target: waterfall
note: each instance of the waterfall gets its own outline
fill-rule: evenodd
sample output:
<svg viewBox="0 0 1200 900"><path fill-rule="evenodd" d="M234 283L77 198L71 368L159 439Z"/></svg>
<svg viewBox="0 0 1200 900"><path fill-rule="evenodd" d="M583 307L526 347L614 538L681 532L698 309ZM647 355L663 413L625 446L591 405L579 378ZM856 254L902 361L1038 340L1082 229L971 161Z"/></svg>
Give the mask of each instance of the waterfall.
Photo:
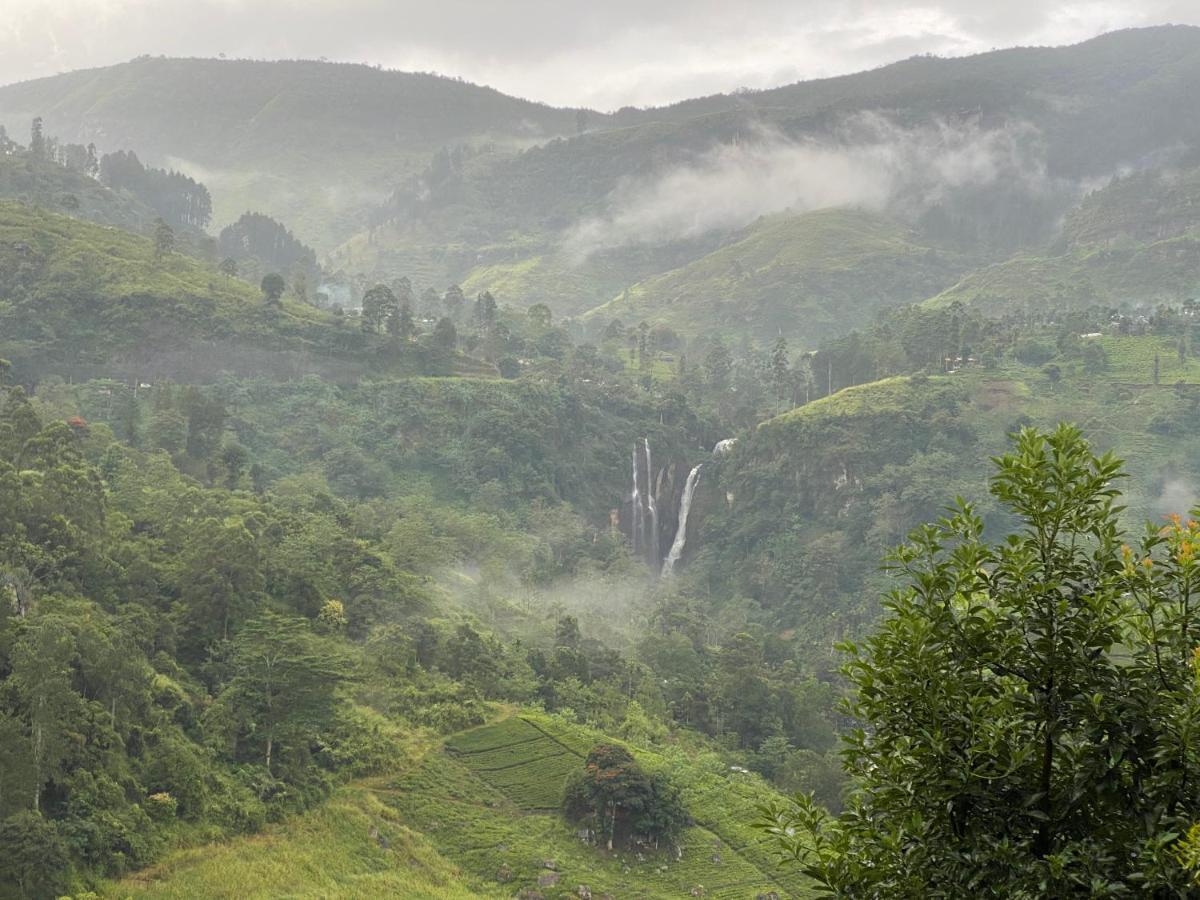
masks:
<svg viewBox="0 0 1200 900"><path fill-rule="evenodd" d="M661 573L662 577L667 577L673 574L674 567L681 556L685 546L687 534L687 525L693 496L703 464L699 464L691 470L686 480L680 504L677 530L671 547L667 557L663 564Z"/></svg>
<svg viewBox="0 0 1200 900"><path fill-rule="evenodd" d="M728 438L720 441L715 445L712 452L714 456L722 456L731 451L733 446L737 443L737 438Z"/></svg>
<svg viewBox="0 0 1200 900"><path fill-rule="evenodd" d="M647 436L644 440L645 457L647 476L647 505L650 518L649 523L649 538L650 562L654 569L658 567L660 560L660 545L655 494L654 471L652 466L650 445Z"/></svg>
<svg viewBox="0 0 1200 900"><path fill-rule="evenodd" d="M632 493L631 526L633 546L635 553L639 551L642 543L643 521L643 511L639 485L639 472L637 451L635 446L632 452Z"/></svg>

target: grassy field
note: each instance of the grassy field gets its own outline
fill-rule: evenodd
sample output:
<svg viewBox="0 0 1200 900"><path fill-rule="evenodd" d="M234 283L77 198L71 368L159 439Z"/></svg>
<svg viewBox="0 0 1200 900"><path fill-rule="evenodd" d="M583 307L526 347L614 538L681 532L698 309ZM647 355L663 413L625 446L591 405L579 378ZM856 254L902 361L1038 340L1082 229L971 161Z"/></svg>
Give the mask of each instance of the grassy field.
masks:
<svg viewBox="0 0 1200 900"><path fill-rule="evenodd" d="M312 898L403 897L450 900L503 895L478 882L441 856L426 838L403 823L397 810L383 802L367 784L356 784L342 788L322 806L261 835L175 852L164 862L113 885L100 893L105 898L179 898Z"/></svg>
<svg viewBox="0 0 1200 900"><path fill-rule="evenodd" d="M583 843L557 810L565 777L596 743L613 739L540 713L525 713L449 737L444 746L414 744L411 768L401 774L364 780L341 788L322 806L252 837L176 851L159 864L102 888L99 896L116 900L171 900L187 898L343 898L394 897L445 900L473 897L511 897L526 887L548 899L574 897L585 884L594 895L651 900L685 897L699 887L707 899L740 900L774 892L781 897L807 898L814 895L799 875L779 869L762 837L750 827L757 805L773 793L758 777L731 771L713 754L672 751L668 756L631 748L647 769L665 769L681 788L695 824L683 834L679 855L670 850L609 852Z"/></svg>
<svg viewBox="0 0 1200 900"><path fill-rule="evenodd" d="M1200 384L1200 359L1189 355L1183 360L1179 359L1177 338L1163 335L1121 336L1106 336L1097 339L1108 357L1108 369L1102 374L1105 380L1121 383L1150 385L1154 383L1154 359L1157 354L1159 361L1159 385L1172 385L1180 381L1190 384Z"/></svg>
<svg viewBox="0 0 1200 900"><path fill-rule="evenodd" d="M745 898L774 891L781 896L805 897L811 895L800 878L780 870L760 835L751 828L756 806L772 792L756 779L730 772L717 760L679 754L668 757L631 748L648 769L663 768L680 786L695 824L684 833L680 857L669 851L609 852L582 843L556 810L565 778L595 743L612 739L540 714L527 714L451 737L443 754L431 754L419 769L397 781L387 798L449 858L479 878L514 889L538 887L546 897L573 896L579 885L617 897L661 898L687 896L694 888L703 888L706 897ZM553 860L559 880L547 891L545 862Z"/></svg>

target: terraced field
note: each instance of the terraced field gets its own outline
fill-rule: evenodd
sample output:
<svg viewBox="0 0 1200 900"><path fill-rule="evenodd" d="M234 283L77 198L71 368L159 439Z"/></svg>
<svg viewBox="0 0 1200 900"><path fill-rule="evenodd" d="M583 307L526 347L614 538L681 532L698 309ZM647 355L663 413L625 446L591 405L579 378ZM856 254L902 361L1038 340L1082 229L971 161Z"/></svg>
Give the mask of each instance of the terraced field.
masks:
<svg viewBox="0 0 1200 900"><path fill-rule="evenodd" d="M446 743L447 749L471 771L506 795L517 807L528 811L553 811L559 808L567 775L580 766L588 747L572 747L523 718L516 717L497 725L462 734Z"/></svg>
<svg viewBox="0 0 1200 900"><path fill-rule="evenodd" d="M813 896L800 877L779 870L757 832L750 828L755 806L771 792L759 780L731 772L715 762L697 763L682 754L669 758L631 748L647 768L668 770L682 789L696 823L684 833L678 857L673 851L609 853L581 842L557 811L566 774L579 765L589 749L605 737L539 714L526 714L456 735L447 741L444 752L430 754L422 765L380 794L409 826L422 832L441 854L485 883L512 889L535 888L546 898L577 897L580 885L587 885L595 895L628 898L678 898L702 888L702 896L724 900L763 896L804 897Z"/></svg>

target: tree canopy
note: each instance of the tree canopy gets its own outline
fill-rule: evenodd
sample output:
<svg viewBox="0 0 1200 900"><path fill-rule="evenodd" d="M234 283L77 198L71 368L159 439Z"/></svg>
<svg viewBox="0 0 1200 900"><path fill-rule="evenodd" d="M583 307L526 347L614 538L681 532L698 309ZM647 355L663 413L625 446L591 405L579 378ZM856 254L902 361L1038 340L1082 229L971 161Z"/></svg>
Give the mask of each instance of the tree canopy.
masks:
<svg viewBox="0 0 1200 900"><path fill-rule="evenodd" d="M1190 890L1179 841L1197 815L1200 711L1196 558L1200 523L1175 517L1128 542L1119 529L1121 463L1111 455L1095 456L1077 429L1063 424L1050 434L1026 428L1011 452L998 459L990 490L1021 526L998 542L985 539L983 521L962 501L946 519L919 528L889 563L905 585L887 596L887 616L877 632L861 645L847 645L846 674L854 690L847 712L863 724L847 737L843 758L853 784L845 812L832 820L807 797L766 810L765 825L789 855L837 895L855 897L990 896L994 897L1183 896Z"/></svg>

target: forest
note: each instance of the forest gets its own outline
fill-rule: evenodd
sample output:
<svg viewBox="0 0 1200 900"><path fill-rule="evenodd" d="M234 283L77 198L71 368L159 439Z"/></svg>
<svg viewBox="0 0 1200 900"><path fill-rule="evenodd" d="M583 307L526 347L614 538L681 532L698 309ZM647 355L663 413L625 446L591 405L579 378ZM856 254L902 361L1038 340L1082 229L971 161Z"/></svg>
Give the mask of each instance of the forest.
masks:
<svg viewBox="0 0 1200 900"><path fill-rule="evenodd" d="M1200 137L1191 118L1170 114L1200 83L1200 28L1166 26L1110 33L1076 45L914 59L850 75L609 113L536 104L455 79L341 63L150 57L0 87L0 898L333 897L674 898L1189 897L1200 891L1200 685L1195 601L1200 524Z"/></svg>

